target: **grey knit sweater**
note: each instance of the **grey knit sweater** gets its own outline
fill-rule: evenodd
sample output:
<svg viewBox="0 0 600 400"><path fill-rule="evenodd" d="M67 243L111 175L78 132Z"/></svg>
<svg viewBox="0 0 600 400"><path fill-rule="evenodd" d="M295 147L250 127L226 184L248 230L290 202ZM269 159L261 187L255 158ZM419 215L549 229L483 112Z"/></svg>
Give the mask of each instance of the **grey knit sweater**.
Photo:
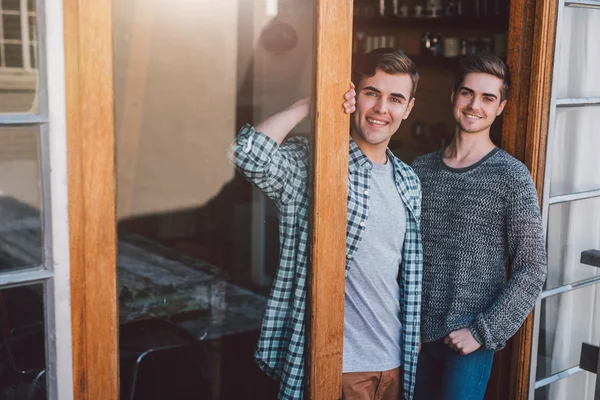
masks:
<svg viewBox="0 0 600 400"><path fill-rule="evenodd" d="M430 153L414 160L413 168L421 180L423 194L421 224L423 244L422 341L429 342L440 339L457 329L468 327L477 341L488 349L500 350L511 336L515 334L533 307L545 280L547 268L545 246L536 191L527 167L502 150L496 148L478 163L467 168L457 169L448 167L442 160L442 152ZM506 273L506 260L510 262L510 274Z"/></svg>

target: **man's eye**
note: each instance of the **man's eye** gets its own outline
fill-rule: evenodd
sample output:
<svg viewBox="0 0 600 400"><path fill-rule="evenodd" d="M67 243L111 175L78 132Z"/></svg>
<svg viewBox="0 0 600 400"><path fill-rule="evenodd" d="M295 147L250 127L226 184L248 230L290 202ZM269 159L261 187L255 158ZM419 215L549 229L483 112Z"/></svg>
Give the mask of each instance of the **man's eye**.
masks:
<svg viewBox="0 0 600 400"><path fill-rule="evenodd" d="M471 93L472 92L465 91L461 92L461 95L466 96L472 95L471 94Z"/></svg>
<svg viewBox="0 0 600 400"><path fill-rule="evenodd" d="M491 102L493 101L493 98L489 97L485 97L484 99L486 100L484 101Z"/></svg>
<svg viewBox="0 0 600 400"><path fill-rule="evenodd" d="M368 96L372 96L376 97L377 95L377 93L373 92L367 92L366 95Z"/></svg>
<svg viewBox="0 0 600 400"><path fill-rule="evenodd" d="M393 97L391 100L393 102L399 103L400 104L402 103L401 99Z"/></svg>

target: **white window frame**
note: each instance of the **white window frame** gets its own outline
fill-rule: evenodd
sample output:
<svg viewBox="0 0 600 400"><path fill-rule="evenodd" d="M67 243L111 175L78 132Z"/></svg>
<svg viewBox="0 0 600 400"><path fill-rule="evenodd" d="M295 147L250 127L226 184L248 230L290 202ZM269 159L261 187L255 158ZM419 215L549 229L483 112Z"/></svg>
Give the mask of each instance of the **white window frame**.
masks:
<svg viewBox="0 0 600 400"><path fill-rule="evenodd" d="M564 28L569 29L563 26L564 22L563 14L566 7L588 8L600 11L600 0L559 0L557 13L556 30L552 85L548 129L542 208L543 231L547 235L549 212L550 205L561 203L600 197L600 190L595 190L550 197L550 183L552 174L556 120L557 109L565 107L580 107L600 105L600 98L557 98L558 76L557 70L560 62L561 50L561 33ZM600 276L576 282L572 282L561 286L543 291L536 303L534 311L534 323L532 337L531 360L530 366L528 400L534 400L535 390L560 380L574 375L584 371L578 365L548 376L536 381L537 362L539 343L541 304L543 299L575 290L588 286L600 283Z"/></svg>
<svg viewBox="0 0 600 400"><path fill-rule="evenodd" d="M42 265L8 273L0 274L0 289L17 286L39 283L44 285L46 328L46 385L49 400L73 400L72 330L71 323L68 206L67 173L65 74L63 19L63 7L62 0L37 0L38 68L37 91L38 111L33 113L0 114L0 127L9 126L35 126L39 127L42 193L43 258ZM26 0L21 0L21 6L26 5ZM30 30L26 27L27 36Z"/></svg>

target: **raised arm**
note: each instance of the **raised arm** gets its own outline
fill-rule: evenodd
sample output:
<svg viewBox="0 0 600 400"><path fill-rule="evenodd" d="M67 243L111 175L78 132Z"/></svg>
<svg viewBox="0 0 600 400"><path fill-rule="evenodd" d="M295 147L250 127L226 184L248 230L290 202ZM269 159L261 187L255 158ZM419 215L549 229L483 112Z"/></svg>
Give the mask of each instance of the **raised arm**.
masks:
<svg viewBox="0 0 600 400"><path fill-rule="evenodd" d="M263 133L272 139L278 144L281 144L294 127L309 117L310 113L311 98L307 97L300 100L283 110L266 119L255 127L256 130ZM350 89L345 93L343 106L345 113L350 114L355 111L356 96L354 84L350 83Z"/></svg>
<svg viewBox="0 0 600 400"><path fill-rule="evenodd" d="M310 98L307 97L298 101L281 111L273 115L257 125L255 128L258 131L263 133L276 142L277 144L281 144L294 127L310 116Z"/></svg>

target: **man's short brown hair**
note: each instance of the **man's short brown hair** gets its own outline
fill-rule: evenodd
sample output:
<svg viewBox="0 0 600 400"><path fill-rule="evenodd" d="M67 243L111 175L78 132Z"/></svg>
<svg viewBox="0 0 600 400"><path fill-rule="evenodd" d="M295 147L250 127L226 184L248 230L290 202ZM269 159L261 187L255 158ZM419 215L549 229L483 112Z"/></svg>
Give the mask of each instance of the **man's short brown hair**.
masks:
<svg viewBox="0 0 600 400"><path fill-rule="evenodd" d="M470 73L484 73L492 75L502 80L503 84L500 91L501 101L506 99L508 97L511 81L510 72L507 65L498 57L489 53L479 53L467 57L460 61L454 84L454 93L456 93L464 80L466 75Z"/></svg>
<svg viewBox="0 0 600 400"><path fill-rule="evenodd" d="M411 99L415 94L419 78L416 66L412 60L401 51L393 48L378 48L358 58L354 64L352 75L353 82L358 86L364 77L371 77L375 75L378 69L388 74L408 74L412 82L412 88Z"/></svg>

